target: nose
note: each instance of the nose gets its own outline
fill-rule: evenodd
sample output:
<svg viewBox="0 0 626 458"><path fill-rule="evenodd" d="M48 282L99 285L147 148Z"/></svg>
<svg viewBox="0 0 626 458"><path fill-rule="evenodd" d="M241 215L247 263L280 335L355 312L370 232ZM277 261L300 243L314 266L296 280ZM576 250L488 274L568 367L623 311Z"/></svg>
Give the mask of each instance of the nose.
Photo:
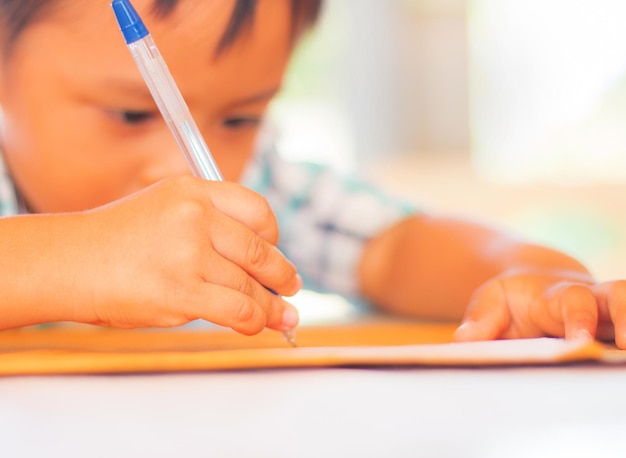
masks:
<svg viewBox="0 0 626 458"><path fill-rule="evenodd" d="M174 147L169 147L160 152L156 152L151 156L149 160L142 169L140 176L142 187L148 186L156 182L166 178L191 174L191 171L182 152L178 149Z"/></svg>

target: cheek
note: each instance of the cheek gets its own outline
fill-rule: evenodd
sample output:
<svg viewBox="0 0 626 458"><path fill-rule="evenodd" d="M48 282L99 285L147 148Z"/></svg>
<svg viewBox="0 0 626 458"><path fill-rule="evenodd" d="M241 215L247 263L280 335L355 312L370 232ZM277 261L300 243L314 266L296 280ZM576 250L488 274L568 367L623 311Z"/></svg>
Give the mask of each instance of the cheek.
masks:
<svg viewBox="0 0 626 458"><path fill-rule="evenodd" d="M247 129L240 132L227 129L222 127L213 135L207 135L206 140L225 180L230 181L239 181L245 168L252 157L254 152L258 135L258 129Z"/></svg>
<svg viewBox="0 0 626 458"><path fill-rule="evenodd" d="M124 151L114 151L110 141L96 130L89 121L73 124L63 122L72 119L60 112L48 118L25 117L6 115L5 130L3 137L3 146L7 164L15 180L19 190L33 211L48 212L78 211L102 205L123 196L138 187L134 181L140 161ZM80 129L68 128L72 125L80 125Z"/></svg>

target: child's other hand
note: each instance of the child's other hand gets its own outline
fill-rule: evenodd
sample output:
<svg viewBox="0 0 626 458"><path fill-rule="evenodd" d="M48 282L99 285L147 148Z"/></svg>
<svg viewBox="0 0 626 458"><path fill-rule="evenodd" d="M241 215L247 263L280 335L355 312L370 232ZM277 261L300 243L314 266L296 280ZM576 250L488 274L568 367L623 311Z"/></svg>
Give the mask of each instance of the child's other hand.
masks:
<svg viewBox="0 0 626 458"><path fill-rule="evenodd" d="M528 338L548 335L570 339L594 339L608 340L614 338L618 347L626 349L626 281L595 283L591 277L577 272L570 273L549 271L518 270L504 273L485 283L472 297L462 324L455 333L455 341L487 340L501 338Z"/></svg>
<svg viewBox="0 0 626 458"><path fill-rule="evenodd" d="M73 294L71 317L73 321L125 328L144 327L165 327L181 325L196 319L203 319L248 334L258 333L265 327L283 331L293 328L298 322L297 310L279 296L271 294L264 286L286 296L295 294L301 287L301 280L294 267L275 247L278 241L278 230L275 218L267 203L261 196L234 183L210 182L189 177L164 181L118 202L77 216L80 221L72 226L79 261L73 272L76 288Z"/></svg>

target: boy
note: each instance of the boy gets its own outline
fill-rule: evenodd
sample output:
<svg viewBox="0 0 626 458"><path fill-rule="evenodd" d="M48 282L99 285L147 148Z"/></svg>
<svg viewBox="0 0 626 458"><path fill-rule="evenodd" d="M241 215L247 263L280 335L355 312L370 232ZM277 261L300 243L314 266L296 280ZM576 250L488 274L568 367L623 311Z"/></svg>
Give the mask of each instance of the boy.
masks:
<svg viewBox="0 0 626 458"><path fill-rule="evenodd" d="M318 16L319 0L137 0L133 3L149 27L228 183L213 183L191 178L186 165L123 44L108 1L82 2L63 0L0 0L2 23L2 67L0 75L0 102L3 112L1 144L5 178L3 204L6 218L0 219L0 328L8 328L52 321L73 321L119 327L175 326L200 318L252 335L266 327L284 331L297 326L297 311L280 297L271 295L261 284L287 297L298 291L303 283L289 257L312 285L362 297L390 312L459 320L468 308L456 338L462 340L551 335L572 338L615 337L617 344L626 349L626 281L596 283L580 263L566 255L469 222L419 214L361 184L341 182L323 169L286 164L265 146L252 158L261 122L271 97L278 91L296 40ZM277 249L279 227L272 211L277 212L285 258ZM272 202L239 185L238 181L258 189Z"/></svg>

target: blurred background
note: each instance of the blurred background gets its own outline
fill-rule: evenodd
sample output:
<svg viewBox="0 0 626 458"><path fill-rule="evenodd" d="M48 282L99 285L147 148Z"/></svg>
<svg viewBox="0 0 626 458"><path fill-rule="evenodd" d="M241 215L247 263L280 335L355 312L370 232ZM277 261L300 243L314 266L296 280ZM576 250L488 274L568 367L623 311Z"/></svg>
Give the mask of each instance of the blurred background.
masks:
<svg viewBox="0 0 626 458"><path fill-rule="evenodd" d="M279 133L279 151L291 159L325 162L341 172L358 173L384 186L393 193L411 199L429 211L451 213L507 227L538 242L550 244L577 256L600 278L626 277L626 46L626 1L614 0L327 0L320 25L303 42L292 64L285 89L273 105L270 114Z"/></svg>

